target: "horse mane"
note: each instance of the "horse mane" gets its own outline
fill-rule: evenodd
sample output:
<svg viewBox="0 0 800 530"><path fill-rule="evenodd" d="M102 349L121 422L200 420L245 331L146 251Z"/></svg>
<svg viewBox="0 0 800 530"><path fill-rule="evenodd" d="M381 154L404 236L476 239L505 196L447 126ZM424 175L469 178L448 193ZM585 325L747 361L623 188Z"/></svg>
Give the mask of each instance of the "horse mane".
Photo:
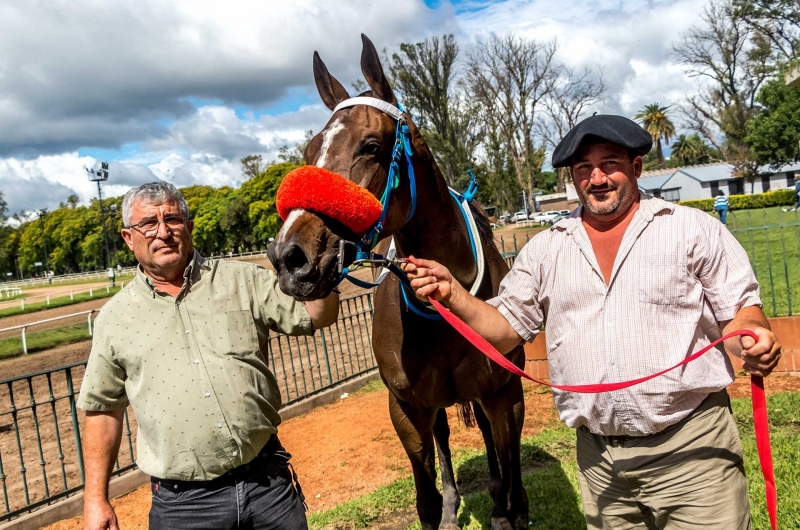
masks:
<svg viewBox="0 0 800 530"><path fill-rule="evenodd" d="M482 240L488 243L492 243L494 236L490 222L482 206L476 201L472 201L469 205L473 215L479 234Z"/></svg>

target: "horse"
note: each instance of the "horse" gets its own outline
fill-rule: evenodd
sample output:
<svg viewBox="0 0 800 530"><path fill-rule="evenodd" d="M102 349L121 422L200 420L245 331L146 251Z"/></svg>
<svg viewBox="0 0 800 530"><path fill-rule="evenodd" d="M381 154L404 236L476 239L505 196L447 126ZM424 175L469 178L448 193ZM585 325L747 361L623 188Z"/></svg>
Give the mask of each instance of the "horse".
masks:
<svg viewBox="0 0 800 530"><path fill-rule="evenodd" d="M403 299L400 280L390 274L374 291L373 349L381 378L388 389L390 418L412 466L416 492L416 509L423 529L459 529L458 510L461 500L456 484L449 445L450 428L445 408L456 405L468 426L475 419L486 446L490 474L489 489L493 502L491 529L528 529L528 497L522 482L520 455L521 433L524 417L524 402L521 379L492 363L445 322L422 317L408 305L420 302ZM406 112L400 119L407 125L417 190L413 190L407 166L400 164L399 184L386 205L386 216L379 237L383 248L392 237L398 256L419 256L442 262L465 287L473 284L479 272L472 250L468 225L420 131ZM389 177L398 122L385 111L387 103L399 114L398 102L387 79L373 43L362 34L361 68L370 89L358 96L374 100L335 111L325 128L311 140L304 152L305 162L338 173L380 197ZM299 300L315 300L329 295L338 280L339 241L356 241L364 234L354 234L335 220L309 211L293 210L267 251L275 268L281 290ZM473 291L483 300L494 296L509 268L494 244L490 224L482 209L473 202L470 206L478 228L486 273ZM315 51L313 59L314 81L324 104L332 110L351 97ZM518 345L506 357L522 369L524 362L524 349ZM434 445L438 451L442 480L442 493L437 490ZM354 261L353 251L345 252L347 263Z"/></svg>

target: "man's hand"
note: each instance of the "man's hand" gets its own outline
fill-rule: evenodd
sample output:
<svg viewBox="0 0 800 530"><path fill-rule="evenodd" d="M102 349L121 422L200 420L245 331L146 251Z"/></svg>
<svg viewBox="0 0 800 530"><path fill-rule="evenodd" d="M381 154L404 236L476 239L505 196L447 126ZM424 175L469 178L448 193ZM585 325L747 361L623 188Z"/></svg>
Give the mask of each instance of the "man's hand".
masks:
<svg viewBox="0 0 800 530"><path fill-rule="evenodd" d="M411 281L411 285L419 299L427 301L429 296L449 306L464 290L458 281L454 279L448 269L435 261L418 259L411 256L402 268Z"/></svg>
<svg viewBox="0 0 800 530"><path fill-rule="evenodd" d="M741 329L753 331L759 339L755 342L751 337L745 336L735 337L725 341L725 348L728 354L735 357L740 357L744 362L743 368L751 374L764 377L770 374L777 365L782 355L782 346L769 328L769 324L760 307L756 306L749 306L739 310L733 320L719 323L724 334Z"/></svg>
<svg viewBox="0 0 800 530"><path fill-rule="evenodd" d="M98 499L96 500L85 498L84 503L84 530L120 530L115 512L109 501L105 499Z"/></svg>
<svg viewBox="0 0 800 530"><path fill-rule="evenodd" d="M748 372L754 375L765 377L771 373L777 365L782 355L782 346L771 330L761 327L754 327L745 329L751 329L758 337L758 342L754 341L751 337L747 336L740 337L741 351L741 357L744 362L743 368Z"/></svg>

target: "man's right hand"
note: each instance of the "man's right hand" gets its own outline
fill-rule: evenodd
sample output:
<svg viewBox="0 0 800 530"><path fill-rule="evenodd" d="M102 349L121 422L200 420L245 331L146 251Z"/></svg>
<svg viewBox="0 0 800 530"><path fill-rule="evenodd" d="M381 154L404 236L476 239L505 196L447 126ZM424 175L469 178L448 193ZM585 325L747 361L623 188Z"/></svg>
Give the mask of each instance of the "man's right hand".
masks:
<svg viewBox="0 0 800 530"><path fill-rule="evenodd" d="M88 500L84 500L84 530L120 530L115 512L110 502L104 499L94 501Z"/></svg>
<svg viewBox="0 0 800 530"><path fill-rule="evenodd" d="M415 258L411 256L403 266L403 270L408 276L411 281L411 285L419 299L427 301L429 296L449 306L459 295L463 288L458 281L454 279L448 269L435 261Z"/></svg>

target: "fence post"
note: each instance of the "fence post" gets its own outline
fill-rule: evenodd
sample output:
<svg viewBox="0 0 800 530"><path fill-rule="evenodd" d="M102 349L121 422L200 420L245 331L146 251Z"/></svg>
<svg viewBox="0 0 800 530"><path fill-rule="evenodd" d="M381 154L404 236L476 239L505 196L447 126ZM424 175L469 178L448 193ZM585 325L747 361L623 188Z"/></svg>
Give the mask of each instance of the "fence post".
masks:
<svg viewBox="0 0 800 530"><path fill-rule="evenodd" d="M90 294L90 298L93 297L93 288L90 287L89 294Z"/></svg>
<svg viewBox="0 0 800 530"><path fill-rule="evenodd" d="M46 298L46 305L50 305L50 295L48 294Z"/></svg>
<svg viewBox="0 0 800 530"><path fill-rule="evenodd" d="M23 327L21 331L21 335L23 351L23 354L27 355L28 353L26 338L26 327Z"/></svg>
<svg viewBox="0 0 800 530"><path fill-rule="evenodd" d="M24 310L24 299L22 299L20 300L21 304L21 309Z"/></svg>
<svg viewBox="0 0 800 530"><path fill-rule="evenodd" d="M81 481L81 485L85 485L85 478L83 458L81 438L74 395L73 383L72 379L71 368L66 368L66 378L69 401L74 435L75 436L77 460Z"/></svg>
<svg viewBox="0 0 800 530"><path fill-rule="evenodd" d="M108 285L106 286L107 294L110 293L110 288Z"/></svg>
<svg viewBox="0 0 800 530"><path fill-rule="evenodd" d="M325 328L320 329L321 334L321 338L320 336L327 372L329 381L329 385L332 385L332 377L328 352L325 336Z"/></svg>
<svg viewBox="0 0 800 530"><path fill-rule="evenodd" d="M74 301L73 291L70 291L70 297L71 301Z"/></svg>
<svg viewBox="0 0 800 530"><path fill-rule="evenodd" d="M92 320L92 315L94 311L95 310L90 310L87 318L89 335L93 337Z"/></svg>

